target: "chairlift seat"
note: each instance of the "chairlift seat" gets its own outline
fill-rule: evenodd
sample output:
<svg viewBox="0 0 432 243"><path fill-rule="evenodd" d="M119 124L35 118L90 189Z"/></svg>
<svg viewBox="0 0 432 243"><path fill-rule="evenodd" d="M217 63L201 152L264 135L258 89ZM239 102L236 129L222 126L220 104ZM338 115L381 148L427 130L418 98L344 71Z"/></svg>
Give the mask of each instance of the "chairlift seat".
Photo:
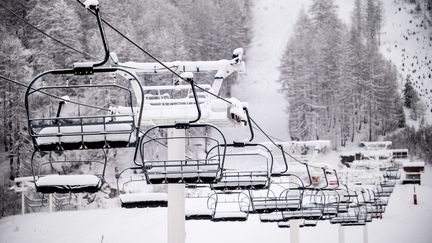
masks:
<svg viewBox="0 0 432 243"><path fill-rule="evenodd" d="M335 215L339 213L337 212L341 212L338 209L337 205L333 205L331 206L325 206L324 210L323 211L323 215Z"/></svg>
<svg viewBox="0 0 432 243"><path fill-rule="evenodd" d="M185 219L188 220L212 220L213 216L213 211L209 209L199 210L193 209L195 210L187 210L185 213Z"/></svg>
<svg viewBox="0 0 432 243"><path fill-rule="evenodd" d="M84 192L93 193L99 191L103 183L103 182L99 177L92 175L48 175L39 177L35 182L36 190L37 192L46 193L80 193Z"/></svg>
<svg viewBox="0 0 432 243"><path fill-rule="evenodd" d="M310 220L315 220L320 219L323 215L323 210L319 208L305 208L301 210L302 216L302 218Z"/></svg>
<svg viewBox="0 0 432 243"><path fill-rule="evenodd" d="M246 221L248 217L248 213L243 212L239 211L231 211L227 212L221 211L223 212L218 212L216 211L213 216L212 221L215 222L234 222L238 221L243 222L241 221Z"/></svg>
<svg viewBox="0 0 432 243"><path fill-rule="evenodd" d="M330 218L330 223L333 224L353 223L358 222L358 217L353 215L345 215L341 216L338 216L331 219Z"/></svg>
<svg viewBox="0 0 432 243"><path fill-rule="evenodd" d="M85 148L92 149L105 148L103 147L118 148L131 146L135 143L136 139L133 127L130 122L124 123L117 122L115 123L85 125L52 125L41 129L35 137L37 148L41 151L70 150L75 150Z"/></svg>
<svg viewBox="0 0 432 243"><path fill-rule="evenodd" d="M343 222L342 221L341 226L362 226L366 225L366 221L364 220L357 220L359 221L351 222Z"/></svg>
<svg viewBox="0 0 432 243"><path fill-rule="evenodd" d="M290 211L299 210L301 206L300 198L290 198L284 197L280 196L282 197L252 197L251 202L251 203L253 207L253 211L256 213L271 213L275 211Z"/></svg>
<svg viewBox="0 0 432 243"><path fill-rule="evenodd" d="M163 207L167 207L168 203L168 198L167 193L126 193L128 194L124 194L120 195L121 207L126 208L142 208Z"/></svg>
<svg viewBox="0 0 432 243"><path fill-rule="evenodd" d="M214 182L219 174L219 163L216 159L215 161L209 160L186 160L184 161L159 161L145 162L145 164L148 169L146 170L149 180L150 184L175 183L189 183L198 184L202 183L207 184Z"/></svg>
<svg viewBox="0 0 432 243"><path fill-rule="evenodd" d="M254 190L267 189L269 186L269 173L266 171L249 171L237 172L232 171L228 172L223 172L222 179L219 181L211 185L214 190L224 190L228 191L233 190Z"/></svg>
<svg viewBox="0 0 432 243"><path fill-rule="evenodd" d="M317 221L315 220L305 220L303 224L305 228L306 227L313 227L317 226Z"/></svg>
<svg viewBox="0 0 432 243"><path fill-rule="evenodd" d="M282 212L272 212L274 213L269 213L261 214L259 215L260 221L264 223L265 222L281 222L286 221L289 219L285 217L284 216Z"/></svg>

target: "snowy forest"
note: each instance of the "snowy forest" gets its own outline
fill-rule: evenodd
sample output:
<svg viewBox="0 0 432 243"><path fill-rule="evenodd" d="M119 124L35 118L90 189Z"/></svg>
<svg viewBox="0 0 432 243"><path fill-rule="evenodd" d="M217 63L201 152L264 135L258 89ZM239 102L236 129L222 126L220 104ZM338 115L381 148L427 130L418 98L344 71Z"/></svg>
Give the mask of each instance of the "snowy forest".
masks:
<svg viewBox="0 0 432 243"><path fill-rule="evenodd" d="M331 1L316 1L307 9L302 10L295 25L295 35L290 39L282 60L280 82L289 105L289 127L291 138L297 140L330 139L334 147L344 146L349 142L354 142L360 139L372 141L377 139L406 126L404 108L410 110L407 114L410 119L419 121L423 126L427 126L424 120L426 110L425 105L421 102L409 76L404 80L391 60L386 60L380 51L380 35L384 19L382 2L374 0L361 1L356 0L351 15L351 22L349 26L343 23L337 15L337 6ZM422 144L425 149L430 142L430 134L423 139L421 135L415 140L404 131L400 134L388 137L392 139L402 136L399 140L398 145L416 144L413 151L423 150L417 145ZM413 2L419 9L427 3ZM423 127L426 132L431 129ZM406 139L405 144L400 141Z"/></svg>
<svg viewBox="0 0 432 243"><path fill-rule="evenodd" d="M158 58L168 61L181 60L214 60L230 58L234 48L247 46L249 41L248 22L249 1L237 0L199 1L192 0L182 1L173 0L169 1L135 0L122 1L107 0L101 1L102 17L112 24L118 29ZM17 1L2 1L0 8L0 75L27 85L33 76L48 69L71 67L74 62L99 59L103 54L95 18L76 1L65 1L31 0ZM27 130L27 120L24 107L24 87L1 79L0 86L1 122L0 129L1 151L5 151L14 168L20 167L21 162L27 163L31 153L31 143ZM115 52L121 61L154 61L138 49L131 45L122 37L107 27L106 32L111 51ZM46 36L35 28L65 43L69 48ZM225 86L225 92L230 91Z"/></svg>
<svg viewBox="0 0 432 243"><path fill-rule="evenodd" d="M352 21L351 26L345 26L336 14L336 5L330 1L318 1L307 10L301 13L296 24L295 36L289 42L281 68L282 74L280 80L284 88L289 103L290 125L291 137L302 140L315 139L331 139L334 144L345 145L347 141L354 142L356 134L363 130L367 130L369 140L374 140L379 136L404 126L404 119L401 96L398 92L398 76L396 68L390 61L385 60L379 51L381 24L382 26L382 7L379 1L370 0L364 1L357 0L352 15Z"/></svg>

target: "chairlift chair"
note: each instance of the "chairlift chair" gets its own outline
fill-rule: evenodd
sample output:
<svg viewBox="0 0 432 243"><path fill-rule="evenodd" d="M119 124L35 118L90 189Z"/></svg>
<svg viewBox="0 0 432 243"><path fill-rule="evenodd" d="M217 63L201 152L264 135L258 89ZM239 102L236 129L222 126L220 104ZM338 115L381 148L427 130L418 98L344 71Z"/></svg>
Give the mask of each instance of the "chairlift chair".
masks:
<svg viewBox="0 0 432 243"><path fill-rule="evenodd" d="M213 210L213 214L212 221L215 222L239 222L246 221L249 215L250 201L247 194L242 192L227 194L219 192L216 192L210 197L214 199L210 201L213 203L208 206Z"/></svg>
<svg viewBox="0 0 432 243"><path fill-rule="evenodd" d="M167 193L161 192L149 192L148 186L146 182L146 178L144 173L142 167L130 167L126 168L116 175L117 179L117 189L119 193L119 198L121 203L121 207L126 208L144 208L163 207L167 207L168 203L168 198Z"/></svg>
<svg viewBox="0 0 432 243"><path fill-rule="evenodd" d="M278 164L284 164L285 168L281 171L277 171L272 170L272 178L270 186L267 190L250 190L249 193L251 200L252 213L258 213L260 214L284 211L292 211L299 210L301 206L301 201L302 195L305 185L302 179L298 175L287 173L288 169L288 164L285 155L284 149L282 145L278 145L277 148L282 155L278 157L276 151L272 150L272 154L277 156L272 157L279 159ZM283 217L281 213L280 215L275 214L276 218ZM269 219L271 220L271 215Z"/></svg>
<svg viewBox="0 0 432 243"><path fill-rule="evenodd" d="M139 155L135 154L135 163L143 167L147 182L151 184L175 183L194 184L208 184L217 181L220 177L224 162L226 149L225 145L226 141L224 136L220 130L216 127L208 124L188 123L183 124L179 123L175 125L165 125L155 126L146 131L143 135L139 147ZM208 147L216 147L212 156L208 156ZM173 145L179 154L173 154L168 148ZM179 131L183 135L171 135ZM194 146L197 144L201 146Z"/></svg>
<svg viewBox="0 0 432 243"><path fill-rule="evenodd" d="M220 191L232 191L268 189L270 185L271 174L273 163L273 158L272 154L268 148L261 144L245 143L233 143L231 144L226 144L227 151L225 155L225 161L221 175L221 179L214 183L211 183L211 188ZM214 147L209 150L209 158L213 158L215 151L221 149L220 145Z"/></svg>
<svg viewBox="0 0 432 243"><path fill-rule="evenodd" d="M186 196L185 205L186 203L185 218L187 220L210 220L212 219L214 214L214 210L212 208L215 203L216 198L213 194L209 194L201 195L200 193L197 195L188 195Z"/></svg>
<svg viewBox="0 0 432 243"><path fill-rule="evenodd" d="M36 189L37 192L46 193L79 193L84 192L93 193L99 191L104 183L104 177L107 161L106 151L101 149L102 153L96 153L99 151L92 150L94 151L89 151L85 154L81 153L79 156L67 153L67 151L62 151L59 156L53 152L41 152L35 151L32 156L31 160L32 172ZM95 160L94 158L102 157L102 160Z"/></svg>
<svg viewBox="0 0 432 243"><path fill-rule="evenodd" d="M103 60L98 62L87 62L75 63L71 69L59 69L46 71L36 76L30 83L25 94L25 104L28 120L28 129L36 151L46 151L113 148L118 147L134 147L139 135L137 127L141 125L142 102L138 108L132 96L132 86L138 87L133 92L140 92L134 95L142 96L142 87L136 76L131 72L120 67L101 67L109 60L109 52L97 5L92 7L96 14L98 24L104 46L105 56ZM116 73L124 73L133 78L128 81L126 85L122 85L108 82L109 76ZM113 111L117 108L111 107L120 104L122 99L129 108L121 115ZM113 90L116 96L114 99L104 99L104 91ZM50 108L58 103L59 107L56 115ZM85 100L84 97L88 99L93 98L91 102Z"/></svg>
<svg viewBox="0 0 432 243"><path fill-rule="evenodd" d="M272 180L269 189L265 190L265 193L259 191L250 190L249 193L251 201L252 212L261 214L266 213L272 213L276 211L297 211L301 209L302 200L303 194L305 188L302 180L296 175L285 173L284 175L276 178L272 178Z"/></svg>
<svg viewBox="0 0 432 243"><path fill-rule="evenodd" d="M307 189L303 194L302 204L301 207L302 217L303 219L312 220L320 220L324 217L324 213L326 202L326 197L323 191L318 189Z"/></svg>
<svg viewBox="0 0 432 243"><path fill-rule="evenodd" d="M267 213L259 214L260 222L264 223L268 223L279 222L288 221L288 218L284 217L283 212L275 211L271 213Z"/></svg>

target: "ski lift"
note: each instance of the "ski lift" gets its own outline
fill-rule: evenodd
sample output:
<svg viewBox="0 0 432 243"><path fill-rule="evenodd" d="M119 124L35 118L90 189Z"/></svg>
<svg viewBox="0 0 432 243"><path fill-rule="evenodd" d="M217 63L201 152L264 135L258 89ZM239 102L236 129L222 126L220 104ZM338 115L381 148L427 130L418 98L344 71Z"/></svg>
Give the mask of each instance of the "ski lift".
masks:
<svg viewBox="0 0 432 243"><path fill-rule="evenodd" d="M146 182L146 178L144 173L142 167L130 167L126 168L116 175L117 181L117 189L120 194L119 197L121 203L121 207L126 208L142 208L163 207L167 207L168 202L168 198L167 193L159 192L149 192L148 186Z"/></svg>
<svg viewBox="0 0 432 243"><path fill-rule="evenodd" d="M387 169L383 174L384 178L390 180L397 180L401 178L401 174L398 168L397 170L391 169Z"/></svg>
<svg viewBox="0 0 432 243"><path fill-rule="evenodd" d="M212 125L192 123L178 123L174 125L162 125L153 127L144 133L140 142L139 149L139 155L135 154L135 163L143 167L147 182L150 184L173 183L198 184L206 184L214 182L220 178L224 162L226 149L225 145L226 141L224 136L218 128ZM209 158L208 154L208 147L215 147L213 155ZM203 146L194 146L198 144Z"/></svg>
<svg viewBox="0 0 432 243"><path fill-rule="evenodd" d="M236 72L244 72L243 51L242 47L234 50L235 56L230 60L206 61L186 61L137 63L135 62L117 63L118 66L137 74L144 74L151 78L164 79L163 75L172 75L173 70L181 73L181 78L168 85L152 85L143 87L144 95L137 98L144 104L143 121L145 124L156 125L163 125L175 122L193 119L197 114L196 107L199 104L202 108L202 118L200 122L213 124L219 126L228 126L230 127L243 124L247 115L243 110L234 108L243 106L241 102L234 98L229 98L230 104L216 98L219 92L223 82L227 77ZM216 73L212 84L194 82L194 74L209 73L211 72ZM183 82L184 79L187 83Z"/></svg>
<svg viewBox="0 0 432 243"><path fill-rule="evenodd" d="M323 192L325 196L325 201L323 213L323 218L328 219L330 219L334 217L339 213L345 209L340 208L341 199L338 191L336 190L326 190L328 191L323 191Z"/></svg>
<svg viewBox="0 0 432 243"><path fill-rule="evenodd" d="M215 197L212 197L213 193L211 194L202 194L201 189L194 188L192 193L186 193L186 198L185 203L186 207L185 214L185 220L212 220L214 212L211 208L211 204L213 206ZM208 186L204 189L210 189Z"/></svg>
<svg viewBox="0 0 432 243"><path fill-rule="evenodd" d="M228 194L224 193L216 192L209 198L211 198L209 206L213 211L213 215L212 220L214 222L227 222L246 221L248 218L250 205L250 201L248 195L242 192Z"/></svg>
<svg viewBox="0 0 432 243"><path fill-rule="evenodd" d="M91 6L95 12L105 51L105 56L103 60L98 62L88 62L74 63L73 68L67 69L59 69L46 71L36 76L30 83L25 94L25 107L27 112L29 133L31 137L36 151L53 151L85 149L95 149L121 147L133 147L139 136L138 128L141 124L142 104L137 109L132 94L132 86L138 87L134 91L139 93L134 95L142 95L142 88L136 76L129 71L119 67L101 67L109 60L109 52L99 13L99 6ZM115 84L105 81L114 73L124 73L132 77L124 84ZM127 106L121 114L117 113L118 107L123 103ZM53 115L52 106L58 103L58 113ZM112 98L107 98L106 93L112 90ZM80 102L84 97L91 97L86 101Z"/></svg>
<svg viewBox="0 0 432 243"><path fill-rule="evenodd" d="M340 224L343 226L360 226L372 221L372 214L368 208L368 205L363 202L360 202L359 197L359 196L355 190L354 193L356 196L354 201L350 204L347 212L339 213L334 217L330 219L330 223L335 224Z"/></svg>
<svg viewBox="0 0 432 243"><path fill-rule="evenodd" d="M68 158L68 154L65 150L59 154L52 152L41 152L35 151L32 156L31 161L32 172L36 189L37 192L46 193L79 193L84 192L93 193L99 191L104 183L104 177L107 161L106 150L100 150L104 153L101 154L94 150L92 151L88 151L87 154L81 153L78 158ZM100 160L82 158L87 156L91 158L103 158ZM69 157L74 157L73 155Z"/></svg>
<svg viewBox="0 0 432 243"><path fill-rule="evenodd" d="M214 183L210 184L212 189L220 191L253 190L267 189L270 185L271 174L273 165L273 158L272 154L268 148L262 144L242 143L235 142L231 144L226 144L227 151L225 155L225 160L221 176L221 179ZM217 151L221 149L221 145L217 145L209 150L209 158L217 157L218 155Z"/></svg>
<svg viewBox="0 0 432 243"><path fill-rule="evenodd" d="M395 183L394 181L382 181L384 182L379 182L377 188L376 186L376 190L375 195L380 198L386 197L390 197L394 189Z"/></svg>
<svg viewBox="0 0 432 243"><path fill-rule="evenodd" d="M308 189L304 191L303 195L301 208L302 218L308 220L318 220L322 219L324 215L324 211L326 203L326 199L325 195L323 191L319 189Z"/></svg>
<svg viewBox="0 0 432 243"><path fill-rule="evenodd" d="M273 179L270 186L267 190L263 191L257 191L249 190L249 196L251 200L251 206L252 210L251 213L257 213L261 214L272 213L276 211L296 211L301 210L302 196L304 189L304 185L300 178L295 175L286 174L283 178L284 180L277 181ZM290 177L294 177L294 180L299 180L299 182L290 181Z"/></svg>

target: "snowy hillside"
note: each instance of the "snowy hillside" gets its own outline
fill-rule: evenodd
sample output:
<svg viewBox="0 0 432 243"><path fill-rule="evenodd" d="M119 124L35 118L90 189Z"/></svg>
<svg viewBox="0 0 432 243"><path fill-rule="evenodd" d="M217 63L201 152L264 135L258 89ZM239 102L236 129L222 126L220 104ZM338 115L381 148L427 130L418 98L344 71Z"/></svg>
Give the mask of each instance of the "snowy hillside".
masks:
<svg viewBox="0 0 432 243"><path fill-rule="evenodd" d="M280 58L285 47L291 32L291 27L295 20L299 10L304 3L301 1L284 1L273 0L269 1L255 1L253 4L252 15L253 37L250 46L246 51L246 75L242 77L238 84L232 87L232 92L233 96L243 101L247 101L249 104L251 115L259 124L263 124L270 134L276 134L282 139L288 139L289 137L286 109L287 103L282 95L278 90L280 86L276 81L279 75L278 67L280 62Z"/></svg>
<svg viewBox="0 0 432 243"><path fill-rule="evenodd" d="M311 1L258 1L254 2L252 13L253 17L253 38L251 44L247 50L247 72L233 89L233 96L249 103L252 115L271 134L282 139L289 139L289 134L286 110L288 105L282 94L278 90L282 87L278 84L280 59L292 32L293 25L301 8L307 8ZM401 75L401 82L410 74L415 86L426 106L426 121L432 121L432 71L432 28L426 24L424 17L414 11L415 5L407 3L401 0L393 1L384 1L384 22L381 35L381 52L396 65ZM338 12L341 19L346 23L351 23L351 13L354 4L353 0L345 1L339 0L334 2L339 6ZM402 82L399 89L403 89Z"/></svg>
<svg viewBox="0 0 432 243"><path fill-rule="evenodd" d="M411 80L426 106L426 119L430 124L432 121L432 33L432 28L423 15L415 10L416 5L407 3L401 0L395 1L383 1L384 5L385 15L383 30L381 37L382 44L381 49L383 54L395 64L401 74L401 80L404 82L409 75Z"/></svg>

